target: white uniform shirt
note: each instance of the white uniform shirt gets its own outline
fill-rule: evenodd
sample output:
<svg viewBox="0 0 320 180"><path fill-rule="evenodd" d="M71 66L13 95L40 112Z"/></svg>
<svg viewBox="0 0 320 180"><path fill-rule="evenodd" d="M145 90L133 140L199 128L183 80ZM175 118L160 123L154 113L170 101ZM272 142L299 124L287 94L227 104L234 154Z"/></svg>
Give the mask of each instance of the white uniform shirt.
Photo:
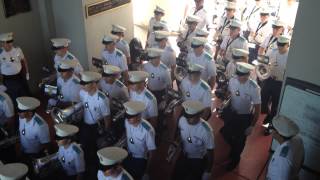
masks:
<svg viewBox="0 0 320 180"><path fill-rule="evenodd" d="M253 107L253 105L260 104L261 104L261 100L260 89L256 82L250 79L248 80L243 84L240 83L237 76L234 77L229 80L229 91L231 94L231 104L233 109L239 114L250 114Z"/></svg>
<svg viewBox="0 0 320 180"><path fill-rule="evenodd" d="M157 101L154 95L146 88L139 94L132 90L129 92L130 98L130 100L136 101L140 101L145 103L146 107L146 110L142 113L142 117L145 119L158 116L158 112Z"/></svg>
<svg viewBox="0 0 320 180"><path fill-rule="evenodd" d="M109 100L105 95L104 93L98 90L97 91L93 96L89 95L86 91L82 90L80 90L80 99L83 104L84 108L84 121L85 123L90 125L95 124L100 120L109 115L110 115L110 109Z"/></svg>
<svg viewBox="0 0 320 180"><path fill-rule="evenodd" d="M74 68L74 72L77 74L81 74L79 73L83 72L83 68L79 61L73 54L68 51L67 52L63 57L56 55L55 54L54 61L54 66L57 71L58 69L58 68L61 62L65 60L75 60L77 63L76 67Z"/></svg>
<svg viewBox="0 0 320 180"><path fill-rule="evenodd" d="M130 51L129 44L123 39L122 39L116 42L116 48L120 50L126 57L130 57Z"/></svg>
<svg viewBox="0 0 320 180"><path fill-rule="evenodd" d="M21 61L25 58L23 53L21 49L18 47L13 47L10 51L6 51L2 48L0 48L0 64L1 68L0 68L2 76L3 75L15 75L19 73L21 71L22 67Z"/></svg>
<svg viewBox="0 0 320 180"><path fill-rule="evenodd" d="M196 55L194 52L188 53L188 55L186 59L187 62L194 63L203 66L204 68L201 73L201 79L202 79L207 82L209 81L211 77L215 77L217 75L216 70L216 66L213 60L211 55L204 51L200 56L196 56Z"/></svg>
<svg viewBox="0 0 320 180"><path fill-rule="evenodd" d="M259 22L256 26L254 26L253 32L257 33L256 34L253 38L253 43L257 44L258 45L262 44L264 41L272 31L272 26L270 20L265 23L263 23Z"/></svg>
<svg viewBox="0 0 320 180"><path fill-rule="evenodd" d="M230 36L226 36L223 40L222 44L220 46L221 49L224 50L225 50L225 57L224 59L228 61L232 60L232 49L243 49L248 51L248 44L247 40L243 37L242 36L238 36L237 38L233 40Z"/></svg>
<svg viewBox="0 0 320 180"><path fill-rule="evenodd" d="M156 17L152 17L151 19L150 17L148 28L148 32L150 33L154 31L153 28L154 24L158 21L154 18ZM162 21L164 24L164 30L167 30L168 32L168 28L165 21L161 20L159 21Z"/></svg>
<svg viewBox="0 0 320 180"><path fill-rule="evenodd" d="M210 125L205 121L201 119L198 123L194 125L190 125L187 121L187 120L183 115L179 120L179 126L181 138L183 146L183 150L186 154L188 158L198 158L202 159L206 154L208 149L209 150L213 150L214 148L214 142L213 131Z"/></svg>
<svg viewBox="0 0 320 180"><path fill-rule="evenodd" d="M85 166L84 155L80 145L73 143L66 148L64 146L60 146L58 152L58 158L63 168L67 175L72 176L81 173L85 171Z"/></svg>
<svg viewBox="0 0 320 180"><path fill-rule="evenodd" d="M277 49L277 38L273 36L272 35L271 33L268 37L266 37L264 41L260 46L265 49L265 55L268 56L269 56L271 52L275 49Z"/></svg>
<svg viewBox="0 0 320 180"><path fill-rule="evenodd" d="M297 178L304 159L304 148L302 140L299 136L294 136L291 140L285 141L282 145L278 146L271 159L268 167L268 171L266 177L267 180L288 180L295 179Z"/></svg>
<svg viewBox="0 0 320 180"><path fill-rule="evenodd" d="M202 80L200 80L197 84L193 85L188 78L189 77L185 77L181 82L180 88L183 96L184 101L189 100L195 100L199 101L206 107L212 107L212 98L211 89L207 83Z"/></svg>
<svg viewBox="0 0 320 180"><path fill-rule="evenodd" d="M97 175L98 180L134 180L132 176L124 169L122 167L122 171L117 177L105 176L104 172L100 170L98 170L98 174Z"/></svg>
<svg viewBox="0 0 320 180"><path fill-rule="evenodd" d="M286 68L287 60L289 51L283 54L280 54L278 50L276 49L272 51L269 57L270 68L271 72L271 77L278 81L283 81Z"/></svg>
<svg viewBox="0 0 320 180"><path fill-rule="evenodd" d="M223 37L229 36L230 32L230 27L229 29L230 23L230 19L229 19L226 16L222 17L221 18L221 19L217 26L216 34L214 35L217 36L213 38L218 38L218 34L223 40L225 38Z"/></svg>
<svg viewBox="0 0 320 180"><path fill-rule="evenodd" d="M171 46L167 45L163 50L164 50L160 58L161 62L165 64L170 70L172 70L171 68L176 65L176 54L174 50L173 50Z"/></svg>
<svg viewBox="0 0 320 180"><path fill-rule="evenodd" d="M243 16L244 18L243 20L247 23L243 25L245 26L245 27L241 29L247 30L253 32L257 29L254 28L259 24L260 18L261 7L254 4L255 5L249 6L247 7L246 11Z"/></svg>
<svg viewBox="0 0 320 180"><path fill-rule="evenodd" d="M156 149L155 140L155 131L151 124L145 120L143 118L137 127L134 126L128 123L128 121L126 118L125 122L126 134L127 138L128 152L132 154L133 157L138 158L142 158L147 159L147 155L148 151L151 151Z"/></svg>
<svg viewBox="0 0 320 180"><path fill-rule="evenodd" d="M23 119L19 118L19 129L22 152L27 153L39 153L41 149L41 144L45 144L50 142L50 138L48 125L39 115L35 113L31 120L28 123L26 119Z"/></svg>
<svg viewBox="0 0 320 180"><path fill-rule="evenodd" d="M143 65L144 72L145 71L149 73L148 82L148 89L150 89L152 91L158 91L163 90L169 87L171 87L172 84L170 72L167 66L162 63L161 62L159 66L155 66L150 62L149 62Z"/></svg>
<svg viewBox="0 0 320 180"><path fill-rule="evenodd" d="M122 72L126 71L128 70L127 61L125 55L118 49L116 49L111 53L106 50L103 50L101 56L102 54L102 58L107 64L116 66L120 68Z"/></svg>
<svg viewBox="0 0 320 180"><path fill-rule="evenodd" d="M0 126L4 125L8 119L14 116L14 110L13 103L9 96L4 92L1 92L0 90Z"/></svg>
<svg viewBox="0 0 320 180"><path fill-rule="evenodd" d="M59 91L59 93L64 97L60 100L63 102L79 102L80 100L79 93L81 89L81 87L79 83L80 81L74 74L71 78L66 81L65 81L60 77L59 76L57 80L57 84Z"/></svg>
<svg viewBox="0 0 320 180"><path fill-rule="evenodd" d="M118 80L114 80L116 81L112 84L108 84L104 79L101 79L99 82L100 89L108 96L112 99L116 99L121 101L126 102L129 98L128 88L120 81Z"/></svg>
<svg viewBox="0 0 320 180"><path fill-rule="evenodd" d="M201 29L205 29L208 25L209 27L209 22L210 24L207 11L203 8L199 9L201 10L196 11L196 9L194 6L191 10L190 14L192 14L200 18L200 22L197 24L197 28Z"/></svg>
<svg viewBox="0 0 320 180"><path fill-rule="evenodd" d="M196 35L197 29L193 30L195 31L189 32L188 29L185 29L185 31L184 29L178 37L177 40L178 44L179 42L183 43L183 46L186 46L188 50L188 52L191 52L192 50L191 46L192 38L195 37L196 37Z"/></svg>

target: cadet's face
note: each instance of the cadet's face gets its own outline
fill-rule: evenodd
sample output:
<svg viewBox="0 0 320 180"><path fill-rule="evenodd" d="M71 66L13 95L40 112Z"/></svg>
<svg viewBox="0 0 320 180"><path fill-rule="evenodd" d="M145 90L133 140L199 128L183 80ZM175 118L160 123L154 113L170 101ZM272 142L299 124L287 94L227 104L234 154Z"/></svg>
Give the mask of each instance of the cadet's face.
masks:
<svg viewBox="0 0 320 180"><path fill-rule="evenodd" d="M201 73L191 73L190 75L189 73L189 78L192 84L195 84L199 82L200 81Z"/></svg>
<svg viewBox="0 0 320 180"><path fill-rule="evenodd" d="M60 74L62 78L62 79L67 80L73 75L73 71L68 71L64 72L60 72Z"/></svg>
<svg viewBox="0 0 320 180"><path fill-rule="evenodd" d="M143 82L139 82L141 83L135 83L130 85L130 89L132 89L134 91L138 92L142 91L145 87L145 83Z"/></svg>
<svg viewBox="0 0 320 180"><path fill-rule="evenodd" d="M200 47L194 48L194 52L197 54L201 54L203 52L204 46L198 46Z"/></svg>
<svg viewBox="0 0 320 180"><path fill-rule="evenodd" d="M197 23L195 22L189 22L188 24L188 28L191 30L195 30L197 26Z"/></svg>
<svg viewBox="0 0 320 180"><path fill-rule="evenodd" d="M105 45L106 50L111 52L115 50L115 43L112 43Z"/></svg>
<svg viewBox="0 0 320 180"><path fill-rule="evenodd" d="M278 28L273 28L273 36L278 36L283 32L283 28L281 27L276 27Z"/></svg>
<svg viewBox="0 0 320 180"><path fill-rule="evenodd" d="M32 118L33 114L34 113L27 111L23 111L25 112L18 112L18 114L21 119L25 119L30 120Z"/></svg>
<svg viewBox="0 0 320 180"><path fill-rule="evenodd" d="M2 47L7 51L10 51L12 49L13 45L13 43L1 42Z"/></svg>
<svg viewBox="0 0 320 180"><path fill-rule="evenodd" d="M240 28L230 28L230 36L235 36L239 34L240 32Z"/></svg>
<svg viewBox="0 0 320 180"><path fill-rule="evenodd" d="M260 21L263 22L267 21L269 16L267 15L260 15Z"/></svg>
<svg viewBox="0 0 320 180"><path fill-rule="evenodd" d="M106 76L108 77L104 77L104 79L106 82L111 84L112 83L116 80L115 76Z"/></svg>
<svg viewBox="0 0 320 180"><path fill-rule="evenodd" d="M157 66L160 64L160 57L158 58L154 58L156 59L151 60L152 65Z"/></svg>
<svg viewBox="0 0 320 180"><path fill-rule="evenodd" d="M63 49L59 49L54 52L59 56L64 56L66 54L67 50L67 48L61 48Z"/></svg>
<svg viewBox="0 0 320 180"><path fill-rule="evenodd" d="M231 9L226 9L226 13L227 17L231 17L235 15L234 14L235 10Z"/></svg>
<svg viewBox="0 0 320 180"><path fill-rule="evenodd" d="M69 144L69 140L67 139L61 139L63 140L58 140L56 141L59 147L60 146L64 146L68 144Z"/></svg>
<svg viewBox="0 0 320 180"><path fill-rule="evenodd" d="M141 119L141 116L139 115L134 117L128 118L127 119L129 123L130 124L134 126L137 126L139 123Z"/></svg>
<svg viewBox="0 0 320 180"><path fill-rule="evenodd" d="M199 116L195 116L193 117L187 118L188 123L192 125L196 124L200 121L200 117Z"/></svg>
<svg viewBox="0 0 320 180"><path fill-rule="evenodd" d="M96 90L97 86L97 84L95 83L88 83L90 84L86 84L82 86L85 91L87 92L91 92L95 90Z"/></svg>

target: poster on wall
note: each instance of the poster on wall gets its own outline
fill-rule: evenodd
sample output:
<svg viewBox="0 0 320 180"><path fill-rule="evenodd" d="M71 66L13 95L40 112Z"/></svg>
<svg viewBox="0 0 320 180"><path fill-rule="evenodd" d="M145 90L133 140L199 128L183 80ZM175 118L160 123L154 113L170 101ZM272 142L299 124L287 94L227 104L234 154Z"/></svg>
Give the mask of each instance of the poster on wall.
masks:
<svg viewBox="0 0 320 180"><path fill-rule="evenodd" d="M91 16L96 15L103 12L116 8L129 3L132 1L130 0L105 0L92 4L90 4L86 6L86 15L87 17Z"/></svg>
<svg viewBox="0 0 320 180"><path fill-rule="evenodd" d="M2 0L3 2L4 14L6 18L13 16L17 14L31 11L30 1L28 0Z"/></svg>

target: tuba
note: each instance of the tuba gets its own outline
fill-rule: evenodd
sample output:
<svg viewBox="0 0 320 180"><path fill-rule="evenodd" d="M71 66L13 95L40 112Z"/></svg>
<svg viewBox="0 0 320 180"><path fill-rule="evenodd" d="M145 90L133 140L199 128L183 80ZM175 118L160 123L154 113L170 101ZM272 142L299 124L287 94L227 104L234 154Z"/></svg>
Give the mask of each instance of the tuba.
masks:
<svg viewBox="0 0 320 180"><path fill-rule="evenodd" d="M56 107L53 108L51 112L51 116L54 121L56 124L63 123L68 123L68 124L72 123L76 123L81 119L78 117L82 115L83 106L82 102L77 102L79 103L75 104L74 105L64 109L60 109Z"/></svg>
<svg viewBox="0 0 320 180"><path fill-rule="evenodd" d="M267 56L258 56L257 60L255 60L252 62L256 67L256 73L258 78L263 81L264 80L268 79L270 77L271 73L270 65L269 61L269 57Z"/></svg>
<svg viewBox="0 0 320 180"><path fill-rule="evenodd" d="M187 71L188 73L187 67L188 69L188 64L186 60L187 55L188 54L184 52L180 52L180 53L176 60L177 61L176 63L177 65L174 71L174 75L175 77L178 81L182 81L183 78L187 76Z"/></svg>
<svg viewBox="0 0 320 180"><path fill-rule="evenodd" d="M56 153L54 153L41 158L35 159L34 159L32 163L33 163L34 173L41 178L49 177L51 175L55 172L56 172L62 167L58 158L58 154Z"/></svg>

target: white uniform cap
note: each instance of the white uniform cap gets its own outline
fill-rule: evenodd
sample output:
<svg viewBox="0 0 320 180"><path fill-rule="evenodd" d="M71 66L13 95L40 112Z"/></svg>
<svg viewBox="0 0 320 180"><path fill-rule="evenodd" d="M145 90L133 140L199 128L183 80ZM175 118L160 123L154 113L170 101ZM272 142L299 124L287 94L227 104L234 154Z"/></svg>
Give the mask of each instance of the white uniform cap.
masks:
<svg viewBox="0 0 320 180"><path fill-rule="evenodd" d="M236 48L232 49L232 55L242 57L249 55L249 51L243 49L239 49Z"/></svg>
<svg viewBox="0 0 320 180"><path fill-rule="evenodd" d="M119 147L105 147L105 148L98 150L97 153L100 163L105 166L110 166L120 162L125 159L128 156L128 152L125 150Z"/></svg>
<svg viewBox="0 0 320 180"><path fill-rule="evenodd" d="M99 73L90 71L86 71L82 73L81 74L81 82L79 83L89 83L94 82L100 80L102 76Z"/></svg>
<svg viewBox="0 0 320 180"><path fill-rule="evenodd" d="M112 26L112 30L113 32L117 32L124 33L126 30L126 28L119 25L113 24Z"/></svg>
<svg viewBox="0 0 320 180"><path fill-rule="evenodd" d="M130 71L128 72L129 76L129 81L132 83L144 82L149 76L149 74L147 72L143 71Z"/></svg>
<svg viewBox="0 0 320 180"><path fill-rule="evenodd" d="M208 36L209 35L209 31L208 31L204 29L197 29L196 31L196 35L199 36Z"/></svg>
<svg viewBox="0 0 320 180"><path fill-rule="evenodd" d="M201 72L204 68L204 67L198 64L193 63L189 63L188 66L188 70L192 72Z"/></svg>
<svg viewBox="0 0 320 180"><path fill-rule="evenodd" d="M275 26L282 27L280 26L285 27L286 26L285 22L284 22L280 20L275 20L273 24Z"/></svg>
<svg viewBox="0 0 320 180"><path fill-rule="evenodd" d="M111 34L109 35L104 35L102 42L103 43L107 43L114 42L119 38L116 36Z"/></svg>
<svg viewBox="0 0 320 180"><path fill-rule="evenodd" d="M236 68L238 72L246 74L247 73L248 73L255 68L253 65L243 62L237 62L237 64L236 62L237 66Z"/></svg>
<svg viewBox="0 0 320 180"><path fill-rule="evenodd" d="M155 38L159 39L163 39L167 38L172 34L170 32L166 31L156 31L154 32L155 34Z"/></svg>
<svg viewBox="0 0 320 180"><path fill-rule="evenodd" d="M61 124L56 124L54 127L56 131L56 135L60 137L66 137L71 136L75 134L79 131L79 128L78 127L73 125L60 123Z"/></svg>
<svg viewBox="0 0 320 180"><path fill-rule="evenodd" d="M165 14L163 13L165 13L164 9L160 8L162 7L156 6L155 10L153 11L158 12Z"/></svg>
<svg viewBox="0 0 320 180"><path fill-rule="evenodd" d="M291 120L284 116L280 115L279 115L274 118L273 118L272 122L273 126L277 131L279 134L285 137L292 137L298 134L299 132L299 127Z"/></svg>
<svg viewBox="0 0 320 180"><path fill-rule="evenodd" d="M51 39L51 40L53 47L60 48L64 47L68 47L71 42L71 40L64 38L55 38Z"/></svg>
<svg viewBox="0 0 320 180"><path fill-rule="evenodd" d="M235 27L241 28L242 24L242 22L240 20L236 19L232 19L230 23L230 26Z"/></svg>
<svg viewBox="0 0 320 180"><path fill-rule="evenodd" d="M160 57L164 51L162 49L156 48L149 48L147 49L148 57L152 58L159 57Z"/></svg>
<svg viewBox="0 0 320 180"><path fill-rule="evenodd" d="M10 163L8 164L7 164L0 166L0 179L3 180L16 180L20 179L26 175L28 171L28 166L22 163Z"/></svg>
<svg viewBox="0 0 320 180"><path fill-rule="evenodd" d="M0 34L0 41L3 42L12 41L13 39L13 33L11 32L7 33Z"/></svg>
<svg viewBox="0 0 320 180"><path fill-rule="evenodd" d="M40 106L40 101L37 99L33 97L29 97L23 96L25 97L18 97L16 100L18 105L18 109L21 110L33 110Z"/></svg>
<svg viewBox="0 0 320 180"><path fill-rule="evenodd" d="M224 9L236 9L236 3L234 2L229 2L229 0L226 4L226 8Z"/></svg>
<svg viewBox="0 0 320 180"><path fill-rule="evenodd" d="M186 19L187 22L197 22L197 23L201 21L201 20L198 16L192 15L188 15Z"/></svg>
<svg viewBox="0 0 320 180"><path fill-rule="evenodd" d="M61 61L58 67L60 69L64 70L68 69L75 68L77 64L77 61L75 60L63 60L65 61Z"/></svg>
<svg viewBox="0 0 320 180"><path fill-rule="evenodd" d="M191 44L197 46L203 45L207 43L208 39L207 41L207 38L203 37L192 37L192 39Z"/></svg>
<svg viewBox="0 0 320 180"><path fill-rule="evenodd" d="M282 36L279 36L277 41L280 43L290 43L291 38L290 37L285 35L280 35Z"/></svg>
<svg viewBox="0 0 320 180"><path fill-rule="evenodd" d="M165 28L166 27L166 23L163 21L156 21L153 25L153 27L158 27Z"/></svg>
<svg viewBox="0 0 320 180"><path fill-rule="evenodd" d="M270 9L267 7L262 7L260 11L260 14L270 14Z"/></svg>
<svg viewBox="0 0 320 180"><path fill-rule="evenodd" d="M184 101L182 104L183 107L185 112L190 115L194 115L204 110L205 107L204 106L201 102L193 100L186 100L188 101Z"/></svg>
<svg viewBox="0 0 320 180"><path fill-rule="evenodd" d="M132 115L136 115L143 112L146 108L146 107L145 103L144 103L140 101L129 101L123 104L127 114Z"/></svg>
<svg viewBox="0 0 320 180"><path fill-rule="evenodd" d="M118 74L122 71L121 70L119 67L111 65L103 65L103 72L106 74Z"/></svg>

